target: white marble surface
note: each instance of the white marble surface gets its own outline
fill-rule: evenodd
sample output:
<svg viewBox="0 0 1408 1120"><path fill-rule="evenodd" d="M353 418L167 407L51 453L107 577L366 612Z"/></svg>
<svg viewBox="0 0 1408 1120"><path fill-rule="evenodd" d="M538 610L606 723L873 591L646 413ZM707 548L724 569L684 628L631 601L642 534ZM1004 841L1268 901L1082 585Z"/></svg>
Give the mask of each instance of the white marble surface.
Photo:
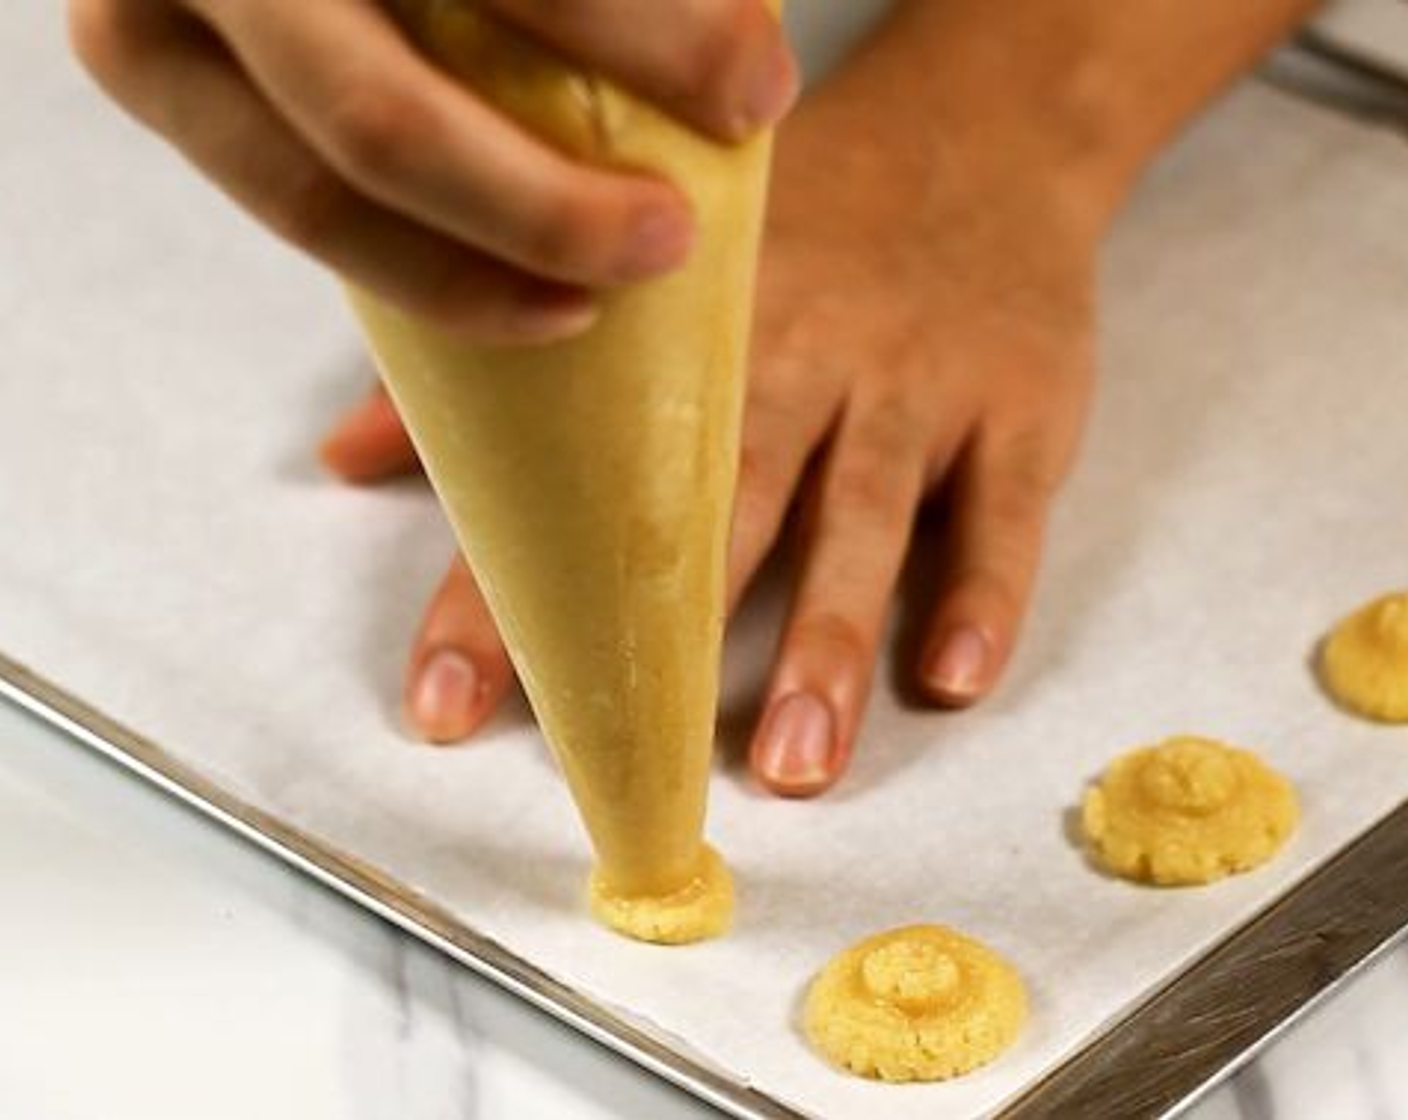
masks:
<svg viewBox="0 0 1408 1120"><path fill-rule="evenodd" d="M0 1116L12 1120L245 1120L435 1120L473 1117L494 1120L688 1120L717 1114L572 1032L159 794L16 709L0 701ZM1191 1114L1198 1120L1297 1118L1320 1120L1408 1120L1408 949L1399 949L1334 998Z"/></svg>

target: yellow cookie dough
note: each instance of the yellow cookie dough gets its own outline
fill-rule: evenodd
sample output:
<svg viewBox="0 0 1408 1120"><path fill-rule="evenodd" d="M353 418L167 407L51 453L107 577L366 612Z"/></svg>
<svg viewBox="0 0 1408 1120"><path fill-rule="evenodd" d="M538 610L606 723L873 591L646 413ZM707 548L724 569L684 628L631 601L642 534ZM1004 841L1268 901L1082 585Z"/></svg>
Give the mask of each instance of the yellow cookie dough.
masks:
<svg viewBox="0 0 1408 1120"><path fill-rule="evenodd" d="M987 947L951 929L935 925L914 925L876 934L841 952L826 965L811 985L804 1005L804 1030L813 1046L832 1062L858 1075L893 1082L942 1080L960 1075L992 1060L1014 1041L1026 1019L1027 1003L1023 982L1009 963Z"/></svg>
<svg viewBox="0 0 1408 1120"><path fill-rule="evenodd" d="M1114 760L1100 781L1086 792L1082 815L1083 831L1096 858L1113 872L1126 878L1168 886L1202 884L1253 868L1271 857L1297 825L1299 810L1291 783L1250 752L1206 739L1184 736L1132 751Z"/></svg>
<svg viewBox="0 0 1408 1120"><path fill-rule="evenodd" d="M566 778L598 859L592 889L595 913L619 932L678 943L725 929L732 892L718 857L704 853L703 831L718 690L727 554L757 248L768 172L769 137L731 146L714 143L592 73L583 72L467 0L394 0L392 6L411 37L450 74L570 158L655 172L680 186L691 202L698 232L687 263L665 277L599 293L599 318L584 334L546 346L510 348L477 344L410 317L365 291L350 296L385 380L491 609L541 727Z"/></svg>
<svg viewBox="0 0 1408 1120"><path fill-rule="evenodd" d="M1345 707L1367 717L1388 722L1408 722L1408 591L1381 596L1340 622L1323 647L1320 659L1321 678L1330 694Z"/></svg>
<svg viewBox="0 0 1408 1120"><path fill-rule="evenodd" d="M724 862L712 847L704 844L696 876L669 894L629 895L614 891L598 870L590 877L589 892L591 911L608 927L634 939L658 944L677 945L717 936L727 931L731 923L734 898L732 878Z"/></svg>

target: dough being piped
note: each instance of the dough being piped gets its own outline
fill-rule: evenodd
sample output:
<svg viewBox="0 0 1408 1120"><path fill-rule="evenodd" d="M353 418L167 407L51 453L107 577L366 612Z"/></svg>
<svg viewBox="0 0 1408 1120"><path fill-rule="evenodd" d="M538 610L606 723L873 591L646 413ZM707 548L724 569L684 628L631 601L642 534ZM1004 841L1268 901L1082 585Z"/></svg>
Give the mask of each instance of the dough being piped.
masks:
<svg viewBox="0 0 1408 1120"><path fill-rule="evenodd" d="M593 76L572 70L547 50L465 3L400 0L395 5L409 32L444 67L540 136L581 160L657 171L689 195L699 232L687 264L667 277L601 295L601 316L585 336L523 350L474 345L412 319L362 292L351 297L390 390L486 597L538 720L569 784L598 858L592 886L593 912L628 936L677 942L713 935L726 927L732 898L727 869L702 843L723 623L725 566L757 245L770 149L766 136L736 147L715 144Z"/></svg>
<svg viewBox="0 0 1408 1120"><path fill-rule="evenodd" d="M715 849L705 845L699 870L687 883L668 893L627 894L614 888L599 869L592 874L589 884L589 898L592 911L604 924L634 939L660 944L682 944L721 934L727 930L731 922L734 899L732 880L727 867Z"/></svg>
<svg viewBox="0 0 1408 1120"><path fill-rule="evenodd" d="M1298 803L1291 784L1252 753L1203 738L1184 736L1126 753L1112 762L1099 782L1086 792L1082 815L1083 830L1093 853L1104 866L1122 877L1166 886L1204 884L1260 865L1276 852L1298 823Z"/></svg>
<svg viewBox="0 0 1408 1120"><path fill-rule="evenodd" d="M1370 718L1387 722L1408 722L1408 591L1383 595L1340 622L1323 647L1320 658L1320 671L1323 683L1334 699L1348 709Z"/></svg>
<svg viewBox="0 0 1408 1120"><path fill-rule="evenodd" d="M940 1080L958 1076L992 1060L1015 1040L1027 1016L1025 985L1009 963L983 944L941 925L914 925L874 935L841 952L827 964L812 983L805 1002L803 1027L813 1047L835 1064L862 1076L892 1082Z"/></svg>

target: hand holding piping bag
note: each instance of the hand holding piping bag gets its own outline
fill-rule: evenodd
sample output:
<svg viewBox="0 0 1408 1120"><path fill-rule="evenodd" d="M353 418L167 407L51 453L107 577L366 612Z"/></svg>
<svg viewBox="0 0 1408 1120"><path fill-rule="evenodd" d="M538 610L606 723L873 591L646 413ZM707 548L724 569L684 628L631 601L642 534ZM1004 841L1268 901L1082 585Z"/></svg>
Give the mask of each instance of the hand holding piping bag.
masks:
<svg viewBox="0 0 1408 1120"><path fill-rule="evenodd" d="M781 795L822 793L844 774L871 688L878 649L917 513L927 500L942 504L946 536L933 609L910 671L922 694L941 707L978 702L995 687L1014 648L1034 584L1048 512L1076 452L1093 385L1097 255L1110 223L1143 167L1191 115L1312 7L1285 1L1249 18L1208 0L1189 6L1149 0L1118 12L1095 1L994 8L977 0L908 1L832 76L807 95L779 131L770 214L765 235L731 563L731 602L737 601L796 508L797 583L751 746L752 768L763 785ZM410 724L432 742L462 740L488 716L509 684L510 671L469 572L457 561L431 603L411 653L405 704ZM324 458L342 476L363 482L414 468L414 457L385 396L376 394L339 424L324 446Z"/></svg>
<svg viewBox="0 0 1408 1120"><path fill-rule="evenodd" d="M419 52L397 24L392 5L360 0L72 0L68 9L74 49L102 86L135 117L166 137L221 188L270 229L371 293L470 339L485 342L540 342L580 332L595 318L592 292L668 272L686 258L696 230L681 191L657 178L575 162L519 126ZM477 5L724 142L741 139L780 118L796 95L798 73L777 22L763 0L719 2L596 0L546 5L532 0L485 0Z"/></svg>
<svg viewBox="0 0 1408 1120"><path fill-rule="evenodd" d="M1048 510L1075 453L1092 385L1096 263L1108 226L1143 169L1189 118L1315 7L1304 0L1282 0L1250 9L1216 0L1071 0L995 5L979 0L898 0L886 22L782 126L763 257L731 565L734 602L797 508L798 579L754 737L751 762L760 782L782 795L816 795L843 775L870 690L884 622L920 504L937 498L946 513L945 561L933 574L937 602L912 672L923 693L941 706L977 702L995 686L1013 649L1034 582ZM272 228L382 297L474 338L532 343L588 329L596 291L667 272L688 257L693 229L678 192L657 180L573 164L506 123L415 55L378 6L362 0L283 5L270 0L71 0L77 50L106 87ZM777 119L795 92L795 70L765 6L747 1L581 0L570 6L495 0L487 6L714 135L728 140ZM469 572L457 562L433 599L411 653L405 703L411 725L433 742L462 740L489 715L510 684L510 666ZM416 465L390 402L376 393L323 444L325 461L348 479L367 482Z"/></svg>

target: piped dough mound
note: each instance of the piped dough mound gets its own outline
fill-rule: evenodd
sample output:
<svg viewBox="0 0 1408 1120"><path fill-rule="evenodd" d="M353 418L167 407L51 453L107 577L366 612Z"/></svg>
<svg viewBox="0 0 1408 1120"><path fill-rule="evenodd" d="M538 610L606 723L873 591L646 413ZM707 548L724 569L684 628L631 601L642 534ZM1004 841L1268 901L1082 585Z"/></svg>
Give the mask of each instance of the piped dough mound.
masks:
<svg viewBox="0 0 1408 1120"><path fill-rule="evenodd" d="M1383 595L1340 622L1323 646L1320 661L1320 675L1325 686L1333 698L1346 708L1366 717L1387 722L1408 722L1408 591Z"/></svg>
<svg viewBox="0 0 1408 1120"><path fill-rule="evenodd" d="M598 871L593 872L589 885L590 906L594 915L611 929L633 939L659 944L678 945L711 938L726 933L731 924L734 905L734 892L731 874L719 854L711 846L703 845L698 873L681 888L664 895L628 895L613 890Z"/></svg>
<svg viewBox="0 0 1408 1120"><path fill-rule="evenodd" d="M1027 1002L1022 979L1007 961L982 944L946 927L915 924L874 935L839 953L815 978L806 997L803 1026L812 1045L831 1062L856 1074L889 1082L932 1081L956 1077L992 1060L1015 1040L1026 1018Z"/></svg>
<svg viewBox="0 0 1408 1120"><path fill-rule="evenodd" d="M1206 739L1184 736L1128 752L1116 759L1085 796L1082 815L1083 831L1094 856L1117 876L1167 886L1204 884L1256 867L1271 857L1295 828L1300 813L1292 784L1251 752Z"/></svg>

